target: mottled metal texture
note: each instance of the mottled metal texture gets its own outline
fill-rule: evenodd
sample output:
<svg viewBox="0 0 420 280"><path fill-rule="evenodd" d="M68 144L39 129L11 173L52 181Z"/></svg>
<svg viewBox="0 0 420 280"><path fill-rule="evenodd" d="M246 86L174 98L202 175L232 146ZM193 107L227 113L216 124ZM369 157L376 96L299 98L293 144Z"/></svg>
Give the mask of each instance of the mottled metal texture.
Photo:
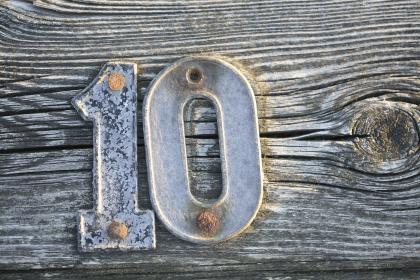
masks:
<svg viewBox="0 0 420 280"><path fill-rule="evenodd" d="M211 243L220 242L234 237L246 228L256 216L262 201L262 167L255 97L251 85L240 71L230 64L218 58L200 57L193 57L180 60L161 72L151 84L146 97L143 110L145 139L151 200L158 217L173 234L185 240L197 243ZM196 199L190 191L184 129L183 113L188 103L195 98L208 98L216 107L222 170L223 190L218 200L202 202ZM212 215L202 215L203 211Z"/></svg>
<svg viewBox="0 0 420 280"><path fill-rule="evenodd" d="M155 248L155 237L154 212L149 210L140 211L137 207L137 134L136 109L137 105L136 91L137 75L137 66L133 63L107 63L101 70L99 74L89 86L72 100L74 106L85 120L93 121L94 127L94 161L93 170L94 210L81 210L78 216L79 250L87 252L99 249L109 249L132 250ZM123 223L128 229L128 235L123 239L113 238L108 233L108 227L113 222ZM111 75L122 75L123 89L112 90L108 80Z"/></svg>

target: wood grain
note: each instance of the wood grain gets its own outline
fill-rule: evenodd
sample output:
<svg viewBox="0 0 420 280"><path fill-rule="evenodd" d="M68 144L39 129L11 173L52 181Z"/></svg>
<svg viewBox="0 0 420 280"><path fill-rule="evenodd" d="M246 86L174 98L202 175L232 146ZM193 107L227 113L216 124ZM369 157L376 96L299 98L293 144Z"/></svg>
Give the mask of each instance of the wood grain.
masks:
<svg viewBox="0 0 420 280"><path fill-rule="evenodd" d="M418 278L418 270L404 270L420 265L420 190L419 135L420 113L420 6L418 1L302 1L298 0L230 1L174 1L34 0L36 1L0 1L0 270L8 271L0 277L26 279L33 276L46 279L79 278L83 275L110 277L124 271L129 279L137 276L209 278L210 271L215 278L317 279L385 279ZM141 69L138 86L140 106L149 82L166 66L185 55L219 55L242 68L255 87L265 174L265 199L263 207L253 225L240 237L217 246L203 246L186 243L174 237L158 221L157 250L142 253L83 254L77 253L75 219L78 209L91 209L92 127L80 118L70 104L70 99L89 84L105 61L118 59L137 62ZM191 181L199 197L215 196L220 190L220 159L214 111L206 101L198 100L192 114L186 117L187 141ZM140 119L139 120L139 208L151 208L145 178L146 171Z"/></svg>
<svg viewBox="0 0 420 280"><path fill-rule="evenodd" d="M87 269L74 270L40 271L40 270L24 272L9 272L2 274L3 280L17 279L21 280L32 279L55 279L59 280L64 279L78 279L87 277L94 280L100 279L103 280L110 280L123 275L125 279L166 279L232 279L236 280L249 279L282 280L287 279L311 280L324 279L338 279L345 280L368 279L401 280L399 279L417 279L420 274L418 269L405 269L369 270L318 271L304 272L299 271L295 272L274 270L258 270L254 271L237 269L234 271L224 270L212 271L211 276L207 270L205 271L176 272L152 274L143 274L138 270L131 270L127 269L123 270L85 270Z"/></svg>

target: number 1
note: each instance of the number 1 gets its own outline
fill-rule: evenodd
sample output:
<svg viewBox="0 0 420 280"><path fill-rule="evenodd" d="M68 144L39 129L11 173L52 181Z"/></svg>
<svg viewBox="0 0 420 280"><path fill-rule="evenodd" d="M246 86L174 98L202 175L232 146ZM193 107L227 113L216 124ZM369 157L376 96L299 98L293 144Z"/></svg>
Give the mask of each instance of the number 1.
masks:
<svg viewBox="0 0 420 280"><path fill-rule="evenodd" d="M73 104L85 120L93 121L94 141L93 187L95 210L80 211L78 218L79 246L80 251L91 251L99 249L114 249L127 250L150 249L155 247L154 213L149 210L138 210L137 205L137 123L136 119L137 99L137 66L133 63L108 63L103 67L98 76L86 89L72 100Z"/></svg>

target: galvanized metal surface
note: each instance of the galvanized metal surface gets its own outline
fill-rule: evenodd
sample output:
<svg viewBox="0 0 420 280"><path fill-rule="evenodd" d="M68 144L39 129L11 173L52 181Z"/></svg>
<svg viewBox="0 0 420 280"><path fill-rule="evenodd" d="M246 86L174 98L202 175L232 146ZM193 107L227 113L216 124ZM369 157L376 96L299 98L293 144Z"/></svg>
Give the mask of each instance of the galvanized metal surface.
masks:
<svg viewBox="0 0 420 280"><path fill-rule="evenodd" d="M109 63L104 66L95 80L81 93L72 100L73 104L85 120L94 121L94 155L93 182L95 210L81 210L78 219L79 251L92 251L98 249L110 249L131 250L155 248L155 231L153 210L140 211L137 207L137 129L136 115L137 101L136 97L137 67L135 63Z"/></svg>
<svg viewBox="0 0 420 280"><path fill-rule="evenodd" d="M160 219L173 234L185 240L198 243L211 243L223 241L233 237L245 229L254 219L262 201L262 169L255 99L251 86L238 69L221 59L204 57L194 57L180 60L161 72L151 85L144 103L144 129L151 199L155 210ZM183 113L187 103L195 98L206 98L212 101L217 111L218 127L223 179L223 192L217 200L205 202L197 200L191 193L189 184L183 118Z"/></svg>

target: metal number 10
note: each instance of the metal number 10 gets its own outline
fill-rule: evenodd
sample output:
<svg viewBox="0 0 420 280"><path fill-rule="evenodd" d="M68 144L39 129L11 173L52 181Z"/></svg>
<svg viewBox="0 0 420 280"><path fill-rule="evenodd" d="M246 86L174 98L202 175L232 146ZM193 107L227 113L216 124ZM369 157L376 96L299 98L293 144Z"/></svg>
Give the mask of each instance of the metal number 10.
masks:
<svg viewBox="0 0 420 280"><path fill-rule="evenodd" d="M198 243L212 243L226 240L238 234L250 224L256 215L262 200L262 169L255 99L252 89L243 75L233 66L219 59L197 57L180 60L160 73L151 85L144 103L143 118L150 192L153 207L164 225L175 235L185 240ZM93 177L95 210L80 211L78 218L79 248L82 252L100 249L134 250L154 248L156 243L153 211L137 209L137 157L136 86L137 80L136 63L108 63L88 88L74 98L72 102L83 118L94 122L94 160ZM223 192L216 202L206 203L197 200L191 193L189 184L183 118L184 107L192 98L209 98L216 105L223 178Z"/></svg>

